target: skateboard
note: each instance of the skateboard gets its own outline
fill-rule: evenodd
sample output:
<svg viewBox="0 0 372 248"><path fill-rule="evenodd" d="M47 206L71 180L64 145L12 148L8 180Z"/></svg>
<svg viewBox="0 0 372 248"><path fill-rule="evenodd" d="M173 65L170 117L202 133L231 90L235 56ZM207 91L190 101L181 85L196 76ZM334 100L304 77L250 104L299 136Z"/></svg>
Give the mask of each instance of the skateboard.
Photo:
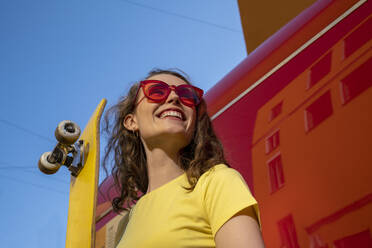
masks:
<svg viewBox="0 0 372 248"><path fill-rule="evenodd" d="M40 170L46 174L52 174L57 172L61 166L66 166L71 172L68 217L65 248L93 248L95 243L95 227L97 191L98 183L100 155L100 120L106 103L106 99L102 99L87 124L82 134L78 125L71 121L63 121L59 123L55 131L55 136L58 142L52 152L47 152L41 155L38 164Z"/></svg>

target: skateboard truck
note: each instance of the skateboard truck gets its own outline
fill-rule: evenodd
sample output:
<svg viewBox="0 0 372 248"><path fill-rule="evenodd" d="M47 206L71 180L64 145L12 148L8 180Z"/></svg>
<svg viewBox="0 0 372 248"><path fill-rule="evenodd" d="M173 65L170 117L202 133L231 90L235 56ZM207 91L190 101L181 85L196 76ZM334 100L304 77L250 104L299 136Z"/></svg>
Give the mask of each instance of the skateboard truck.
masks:
<svg viewBox="0 0 372 248"><path fill-rule="evenodd" d="M38 162L38 166L41 171L46 174L53 174L57 172L59 168L63 165L67 167L71 172L71 176L77 177L84 166L89 149L89 144L81 140L77 141L80 135L81 131L79 126L74 122L65 120L59 123L55 131L55 136L58 142L52 152L46 152L42 154Z"/></svg>

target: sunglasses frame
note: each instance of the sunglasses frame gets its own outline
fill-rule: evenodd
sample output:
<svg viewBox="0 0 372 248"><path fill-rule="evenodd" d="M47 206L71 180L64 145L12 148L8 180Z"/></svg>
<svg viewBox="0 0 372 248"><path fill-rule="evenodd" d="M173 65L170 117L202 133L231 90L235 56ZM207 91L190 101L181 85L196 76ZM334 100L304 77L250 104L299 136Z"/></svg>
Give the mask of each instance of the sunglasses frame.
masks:
<svg viewBox="0 0 372 248"><path fill-rule="evenodd" d="M152 83L156 83L164 85L168 86L167 87L167 92L162 99L155 99L146 94L146 90L142 90L146 98L158 103L163 102L168 98L172 90L174 90L176 94L177 94L179 98L181 103L185 105L190 107L197 106L201 101L202 97L204 93L203 90L197 87L187 84L180 85L178 86L170 85L163 81L159 80L145 80L141 81L136 94L135 100L137 100L138 93L141 88L145 88L147 84ZM180 95L178 93L178 89L182 88L186 88L192 88L196 93L198 97L198 102L194 104L190 104L184 101ZM143 98L136 104L137 106L143 99Z"/></svg>

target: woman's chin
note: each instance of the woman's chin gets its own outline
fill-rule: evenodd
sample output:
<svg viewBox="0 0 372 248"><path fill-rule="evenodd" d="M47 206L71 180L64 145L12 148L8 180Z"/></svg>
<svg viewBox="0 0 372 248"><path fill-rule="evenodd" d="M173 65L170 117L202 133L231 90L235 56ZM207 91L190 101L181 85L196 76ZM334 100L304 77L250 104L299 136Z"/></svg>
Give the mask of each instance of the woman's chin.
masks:
<svg viewBox="0 0 372 248"><path fill-rule="evenodd" d="M180 149L188 145L189 144L191 139L189 138L187 134L184 130L182 131L174 129L172 130L168 130L168 132L164 133L163 134L161 140L162 138L162 142L166 142L168 144L173 144L175 148L176 147L180 147Z"/></svg>

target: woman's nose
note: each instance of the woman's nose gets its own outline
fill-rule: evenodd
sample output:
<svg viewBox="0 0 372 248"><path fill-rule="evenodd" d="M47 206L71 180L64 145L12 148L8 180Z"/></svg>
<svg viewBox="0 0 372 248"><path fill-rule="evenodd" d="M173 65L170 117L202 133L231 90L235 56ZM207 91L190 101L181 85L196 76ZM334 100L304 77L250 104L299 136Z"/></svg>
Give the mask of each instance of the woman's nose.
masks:
<svg viewBox="0 0 372 248"><path fill-rule="evenodd" d="M169 103L171 102L175 102L180 103L179 97L176 93L174 89L172 89L167 99L168 104Z"/></svg>

